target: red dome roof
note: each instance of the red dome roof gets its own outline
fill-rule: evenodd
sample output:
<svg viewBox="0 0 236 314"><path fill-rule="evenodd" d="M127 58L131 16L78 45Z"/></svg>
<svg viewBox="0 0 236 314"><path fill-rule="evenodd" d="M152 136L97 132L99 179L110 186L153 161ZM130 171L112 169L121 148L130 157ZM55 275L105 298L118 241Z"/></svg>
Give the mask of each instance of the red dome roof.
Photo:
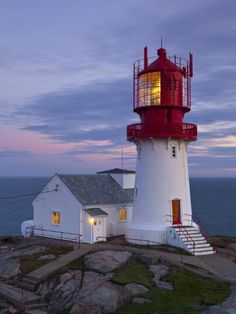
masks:
<svg viewBox="0 0 236 314"><path fill-rule="evenodd" d="M140 75L151 72L166 71L178 71L183 72L183 70L174 63L168 59L166 55L166 51L164 48L160 48L159 50L158 48L158 55L159 57L153 62L147 66L147 68L142 71L140 71L139 75Z"/></svg>

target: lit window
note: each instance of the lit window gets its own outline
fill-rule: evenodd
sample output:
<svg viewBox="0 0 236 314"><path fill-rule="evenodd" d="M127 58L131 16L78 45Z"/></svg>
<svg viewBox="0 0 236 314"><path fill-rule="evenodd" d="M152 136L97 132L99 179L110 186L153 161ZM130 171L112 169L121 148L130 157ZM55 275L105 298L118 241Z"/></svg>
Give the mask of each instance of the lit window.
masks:
<svg viewBox="0 0 236 314"><path fill-rule="evenodd" d="M176 145L172 145L171 148L171 154L173 158L176 158Z"/></svg>
<svg viewBox="0 0 236 314"><path fill-rule="evenodd" d="M160 72L154 72L152 73L148 73L144 74L139 77L138 86L138 102L139 102L138 106L140 107L145 106L156 105L160 105L161 91L161 76Z"/></svg>
<svg viewBox="0 0 236 314"><path fill-rule="evenodd" d="M119 218L120 222L123 222L127 220L127 209L120 209L119 212Z"/></svg>
<svg viewBox="0 0 236 314"><path fill-rule="evenodd" d="M52 224L60 224L61 218L60 212L56 211L53 211L52 214Z"/></svg>

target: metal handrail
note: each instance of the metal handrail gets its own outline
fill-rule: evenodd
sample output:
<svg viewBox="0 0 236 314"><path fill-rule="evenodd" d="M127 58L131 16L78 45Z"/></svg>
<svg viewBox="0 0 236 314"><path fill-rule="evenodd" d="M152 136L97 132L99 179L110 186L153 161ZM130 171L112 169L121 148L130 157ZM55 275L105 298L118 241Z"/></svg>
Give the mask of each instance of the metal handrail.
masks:
<svg viewBox="0 0 236 314"><path fill-rule="evenodd" d="M194 254L195 252L195 242L194 240L188 232L185 226L181 223L180 223L176 225L172 225L173 228L181 227L182 231L183 229L187 238L187 243L192 243L193 249ZM173 218L173 215L169 214L165 215ZM173 219L172 220L173 222Z"/></svg>
<svg viewBox="0 0 236 314"><path fill-rule="evenodd" d="M195 242L191 236L188 232L185 226L181 223L180 226L181 224L181 229L185 231L185 235L187 235L187 239L190 239L190 244L192 242L193 249L193 253L195 253Z"/></svg>
<svg viewBox="0 0 236 314"><path fill-rule="evenodd" d="M132 124L127 127L127 136L128 140L133 140L134 138L151 137L163 138L167 137L180 138L195 140L197 139L197 126L194 124L189 123L175 124L171 123L160 125L149 125L142 123L135 123L137 124Z"/></svg>
<svg viewBox="0 0 236 314"><path fill-rule="evenodd" d="M193 216L193 218L197 223L200 229L201 233L205 236L207 240L213 247L214 250L216 245L216 244L214 239L211 236L209 232L203 223L200 221L199 217L193 215L192 218Z"/></svg>
<svg viewBox="0 0 236 314"><path fill-rule="evenodd" d="M159 242L154 241L150 240L141 239L129 238L124 238L128 241L133 241L146 242L148 246L149 245L151 244L149 243L153 243L155 245L161 245L161 243ZM106 237L98 236L97 238L96 236L96 240L101 239L106 239L107 241L108 237Z"/></svg>
<svg viewBox="0 0 236 314"><path fill-rule="evenodd" d="M45 229L41 227L42 228L37 228L34 226L29 226L25 228L26 234L26 238L28 234L30 231L30 235L33 235L40 236L48 238L59 239L58 237L46 236L45 237L45 232L47 232L59 234L60 238L60 240L65 241L79 242L79 246L82 235L80 234L69 232L58 231L49 229ZM73 238L69 238L64 236L66 235L71 235L76 237ZM35 234L35 231L39 231L43 233L41 234L43 235Z"/></svg>

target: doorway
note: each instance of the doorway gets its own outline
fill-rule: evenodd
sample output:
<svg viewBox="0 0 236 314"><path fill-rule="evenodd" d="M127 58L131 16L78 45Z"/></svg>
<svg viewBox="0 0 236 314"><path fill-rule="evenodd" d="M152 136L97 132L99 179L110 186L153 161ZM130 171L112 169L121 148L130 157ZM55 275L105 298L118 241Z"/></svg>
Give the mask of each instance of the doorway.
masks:
<svg viewBox="0 0 236 314"><path fill-rule="evenodd" d="M93 240L94 242L101 241L105 241L104 236L104 230L103 232L104 226L104 219L102 218L96 218L94 219L93 230Z"/></svg>
<svg viewBox="0 0 236 314"><path fill-rule="evenodd" d="M180 224L181 224L181 214L180 205L180 201L179 199L176 199L172 200L172 212L173 222L172 220L173 225Z"/></svg>

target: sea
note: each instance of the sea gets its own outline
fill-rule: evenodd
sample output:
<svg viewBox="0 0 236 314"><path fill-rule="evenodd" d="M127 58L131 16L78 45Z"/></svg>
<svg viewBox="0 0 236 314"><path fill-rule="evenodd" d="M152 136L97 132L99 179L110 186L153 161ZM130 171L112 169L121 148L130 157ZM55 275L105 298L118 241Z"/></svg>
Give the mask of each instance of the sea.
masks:
<svg viewBox="0 0 236 314"><path fill-rule="evenodd" d="M212 235L236 236L236 178L190 178L190 182L192 205L193 214L196 220L200 221L200 224ZM0 177L0 235L20 234L20 228L22 221L34 218L33 217L33 213L32 202L35 196L42 188L48 182L49 178L43 177L14 177L8 178ZM20 196L21 197L13 198L16 196Z"/></svg>

